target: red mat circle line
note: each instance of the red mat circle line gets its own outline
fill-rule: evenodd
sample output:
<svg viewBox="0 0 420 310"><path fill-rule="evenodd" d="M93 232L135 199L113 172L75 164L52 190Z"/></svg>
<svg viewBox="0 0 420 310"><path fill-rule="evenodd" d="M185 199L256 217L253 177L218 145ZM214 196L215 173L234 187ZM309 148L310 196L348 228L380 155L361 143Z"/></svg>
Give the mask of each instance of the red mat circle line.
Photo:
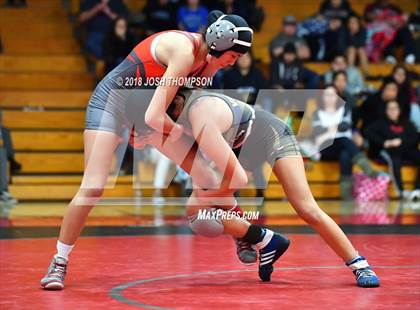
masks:
<svg viewBox="0 0 420 310"><path fill-rule="evenodd" d="M122 293L125 289L136 286L151 282L162 281L170 279L185 278L201 276L214 275L233 273L248 272L256 272L256 269L234 269L236 270L213 271L192 273L190 274L182 274L152 278L128 282L114 287L109 291L109 296L114 299L120 302L130 305L147 309L162 310L168 310L168 308L159 307L159 306L150 305L129 299L123 296ZM274 270L302 270L325 269L347 269L347 266L304 266L300 267L282 267L274 268ZM420 264L418 265L394 266L375 266L374 269L420 269Z"/></svg>

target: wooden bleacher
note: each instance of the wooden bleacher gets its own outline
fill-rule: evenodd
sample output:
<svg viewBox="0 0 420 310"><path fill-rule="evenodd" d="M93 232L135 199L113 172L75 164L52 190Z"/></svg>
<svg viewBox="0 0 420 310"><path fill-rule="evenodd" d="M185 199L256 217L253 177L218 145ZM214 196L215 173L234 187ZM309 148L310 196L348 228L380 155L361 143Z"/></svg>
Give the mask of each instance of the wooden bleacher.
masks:
<svg viewBox="0 0 420 310"><path fill-rule="evenodd" d="M28 0L29 8L21 9L0 8L0 33L3 45L4 53L0 55L0 107L3 111L4 124L11 129L15 147L17 160L22 163L23 167L19 175L13 177L10 192L20 200L69 200L76 192L80 183L83 169L83 142L84 112L94 84L94 78L87 73L85 61L73 36L72 27L60 0ZM282 17L286 14L294 14L300 19L319 9L317 1L306 0L282 1L258 0L259 4L264 5L267 16L261 33L256 34L254 50L257 56L268 62L267 44L280 28ZM310 186L317 198L339 198L338 177L338 163L311 163L307 171ZM133 195L133 176L123 176L118 179L116 189L106 191L105 196L122 197ZM266 193L267 198L284 198L284 192L271 175L270 185ZM153 177L153 166L141 162L140 167L140 179L145 184L149 184ZM403 174L405 182L413 183L414 169L404 167ZM391 67L383 64L370 66L373 72L388 73ZM131 9L139 10L146 1L125 0ZM308 64L320 73L328 69L327 64ZM356 0L355 8L360 10L367 1ZM254 189L246 189L241 191L244 196L254 195ZM79 1L72 0L72 13L76 13ZM408 0L402 0L401 5L405 8L411 5ZM174 194L176 189L172 187L166 191L168 195ZM151 189L142 191L144 196L151 195ZM391 188L391 194L395 194Z"/></svg>

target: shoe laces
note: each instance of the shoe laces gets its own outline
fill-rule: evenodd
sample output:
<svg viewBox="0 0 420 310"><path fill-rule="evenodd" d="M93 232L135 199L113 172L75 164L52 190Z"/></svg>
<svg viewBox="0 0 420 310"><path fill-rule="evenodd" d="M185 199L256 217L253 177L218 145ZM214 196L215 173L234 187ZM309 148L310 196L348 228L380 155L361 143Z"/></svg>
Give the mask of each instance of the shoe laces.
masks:
<svg viewBox="0 0 420 310"><path fill-rule="evenodd" d="M355 271L357 278L358 279L362 277L369 277L376 276L376 273L370 268L361 268L363 269L358 269Z"/></svg>
<svg viewBox="0 0 420 310"><path fill-rule="evenodd" d="M54 275L59 277L62 279L66 273L66 267L68 267L64 264L59 263L55 262L54 263L52 267L50 273L49 271L49 275Z"/></svg>
<svg viewBox="0 0 420 310"><path fill-rule="evenodd" d="M251 250L253 249L251 244L250 243L245 241L242 239L237 238L236 241L236 245L237 243L238 249L239 251L246 250Z"/></svg>

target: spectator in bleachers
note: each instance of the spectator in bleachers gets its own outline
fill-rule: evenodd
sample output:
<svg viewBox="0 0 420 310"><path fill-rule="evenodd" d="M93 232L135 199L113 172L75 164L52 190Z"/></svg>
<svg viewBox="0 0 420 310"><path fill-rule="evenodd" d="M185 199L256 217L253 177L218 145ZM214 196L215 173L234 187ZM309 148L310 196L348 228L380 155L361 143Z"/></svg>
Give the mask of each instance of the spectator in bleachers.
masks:
<svg viewBox="0 0 420 310"><path fill-rule="evenodd" d="M295 45L299 59L305 60L310 58L310 50L305 40L297 35L297 22L295 16L284 16L283 22L282 31L274 37L270 43L269 49L271 58L276 58L281 56L284 50L284 46L288 43L293 43Z"/></svg>
<svg viewBox="0 0 420 310"><path fill-rule="evenodd" d="M353 115L357 107L357 102L356 98L352 94L348 92L347 87L347 76L345 71L338 71L333 74L333 78L332 85L336 88L337 94L341 99L343 99L349 109L351 109ZM362 135L356 129L355 125L352 121L353 133L352 137L353 141L357 146L357 147L362 148L364 143L364 139Z"/></svg>
<svg viewBox="0 0 420 310"><path fill-rule="evenodd" d="M346 29L340 18L334 17L329 19L328 24L328 28L323 37L325 46L324 59L326 61L332 61L335 55L339 54L343 54L346 50L347 45L346 34Z"/></svg>
<svg viewBox="0 0 420 310"><path fill-rule="evenodd" d="M401 9L397 5L389 3L389 0L376 0L365 8L364 16L368 24L368 33L370 33L368 41L368 53L372 61L378 62L382 53L386 61L392 63L397 63L395 52L396 47L402 46L404 48L405 62L411 64L415 62L415 58L414 41L410 31L407 25L406 20Z"/></svg>
<svg viewBox="0 0 420 310"><path fill-rule="evenodd" d="M252 54L249 52L243 55L237 60L236 65L229 70L224 73L222 78L223 88L226 89L235 89L238 94L238 99L242 100L246 102L251 105L254 105L258 94L258 90L268 88L268 83L265 78L263 74L259 69L255 67L253 58Z"/></svg>
<svg viewBox="0 0 420 310"><path fill-rule="evenodd" d="M233 96L254 106L255 104L259 90L268 88L268 84L262 72L254 66L254 62L252 54L249 52L241 56L237 61L235 66L231 69L225 72L223 76L223 89L234 89L238 96ZM254 171L253 172L254 182L257 189L257 196L261 197L264 196L263 188L265 188L266 183L261 166Z"/></svg>
<svg viewBox="0 0 420 310"><path fill-rule="evenodd" d="M395 100L387 101L386 108L386 117L369 125L366 130L366 136L370 143L370 153L373 157L385 159L391 166L393 177L398 188L401 198L413 200L414 199L420 199L420 152L418 148L419 141L416 129L412 123L401 118L401 112L399 103ZM414 190L410 192L404 189L401 174L401 170L402 166L406 161L417 166L417 175Z"/></svg>
<svg viewBox="0 0 420 310"><path fill-rule="evenodd" d="M128 24L126 18L120 17L114 21L113 26L107 36L104 40L103 48L104 52L105 68L105 73L109 72L113 69L125 59L135 45L135 41L134 38L128 30Z"/></svg>
<svg viewBox="0 0 420 310"><path fill-rule="evenodd" d="M406 68L402 65L396 65L388 79L394 80L398 87L398 94L397 98L400 105L401 111L401 117L407 120L410 118L412 107L417 104L416 99L417 101L415 89L412 86L411 81L410 74Z"/></svg>
<svg viewBox="0 0 420 310"><path fill-rule="evenodd" d="M190 32L202 32L206 26L208 12L207 8L201 5L199 0L187 0L187 4L180 7L177 14L178 28Z"/></svg>
<svg viewBox="0 0 420 310"><path fill-rule="evenodd" d="M357 146L352 139L352 115L351 108L338 98L336 87L330 85L326 87L322 95L321 103L318 110L315 111L312 117L312 125L315 144L320 151L321 156L321 160L339 160L340 166L340 188L342 199L351 199L352 179L352 167L354 164L359 166L366 175L373 177L377 175L370 162L363 152Z"/></svg>
<svg viewBox="0 0 420 310"><path fill-rule="evenodd" d="M346 42L347 50L346 50L349 66L355 66L357 59L364 73L368 75L368 59L366 51L366 47L367 33L365 28L362 24L361 19L356 15L351 15L348 20L347 25L347 35Z"/></svg>
<svg viewBox="0 0 420 310"><path fill-rule="evenodd" d="M116 19L119 16L128 17L128 10L123 1L121 0L82 0L80 6L80 11L79 20L81 24L85 25L86 29L86 34L85 47L88 53L92 53L96 57L102 59L103 57L103 41L110 30L112 26L112 21Z"/></svg>
<svg viewBox="0 0 420 310"><path fill-rule="evenodd" d="M326 84L332 84L333 73L339 71L345 71L347 76L347 90L351 95L357 95L366 89L363 78L358 68L350 65L347 62L346 56L343 54L337 54L334 58L331 64L331 70L325 73L324 80Z"/></svg>
<svg viewBox="0 0 420 310"><path fill-rule="evenodd" d="M385 79L380 90L375 93L371 95L356 109L354 119L355 124L362 120L361 132L363 136L367 127L367 126L373 122L384 118L385 112L386 102L397 99L398 93L398 86L394 80L390 79Z"/></svg>
<svg viewBox="0 0 420 310"><path fill-rule="evenodd" d="M284 46L284 50L281 56L274 58L271 64L270 77L270 83L274 88L295 89L301 88L310 89L315 89L319 87L320 81L320 77L314 72L304 67L302 63L298 58L295 46L293 43L289 42Z"/></svg>
<svg viewBox="0 0 420 310"><path fill-rule="evenodd" d="M347 75L345 71L339 70L341 71L334 72L333 74L332 81L332 85L336 88L338 96L344 100L348 106L348 107L352 109L356 108L357 104L356 98L350 93L348 92L347 85Z"/></svg>
<svg viewBox="0 0 420 310"><path fill-rule="evenodd" d="M145 23L145 27L146 35L151 35L157 32L163 31L165 30L176 29L178 25L176 21L177 11L177 6L172 2L168 0L149 0L146 5L143 11L146 19Z"/></svg>
<svg viewBox="0 0 420 310"><path fill-rule="evenodd" d="M347 22L348 17L353 13L353 11L350 4L347 0L324 0L321 5L319 11L320 14L324 16L328 20L336 18L340 19L343 24Z"/></svg>

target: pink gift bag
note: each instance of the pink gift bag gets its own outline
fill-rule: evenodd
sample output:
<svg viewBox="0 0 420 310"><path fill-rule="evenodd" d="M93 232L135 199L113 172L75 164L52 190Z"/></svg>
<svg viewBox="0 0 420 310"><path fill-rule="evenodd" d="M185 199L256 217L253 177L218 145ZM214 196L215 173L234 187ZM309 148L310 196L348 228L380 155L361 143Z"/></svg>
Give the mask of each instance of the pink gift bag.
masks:
<svg viewBox="0 0 420 310"><path fill-rule="evenodd" d="M353 189L353 196L357 202L379 201L388 199L388 185L390 181L390 177L387 175L380 175L374 178L371 178L361 173L354 174Z"/></svg>

